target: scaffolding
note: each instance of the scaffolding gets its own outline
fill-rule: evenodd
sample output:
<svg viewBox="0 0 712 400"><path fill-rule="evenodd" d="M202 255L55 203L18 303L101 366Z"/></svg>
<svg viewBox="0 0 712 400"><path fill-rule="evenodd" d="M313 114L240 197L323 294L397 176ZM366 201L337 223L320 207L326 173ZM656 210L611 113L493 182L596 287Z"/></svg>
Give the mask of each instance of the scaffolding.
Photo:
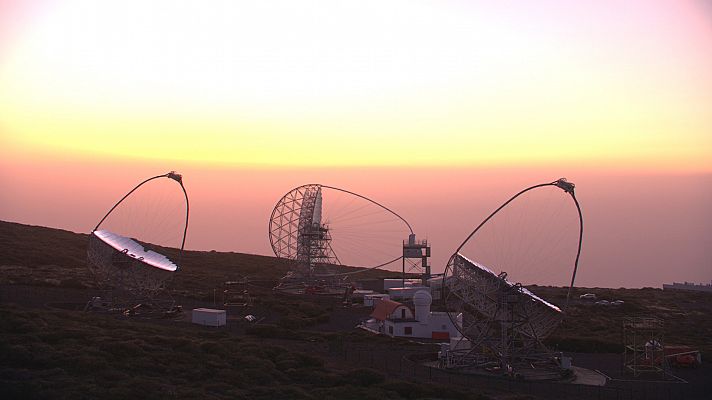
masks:
<svg viewBox="0 0 712 400"><path fill-rule="evenodd" d="M249 281L247 277L237 280L224 282L223 295L223 306L228 307L248 307L252 305L252 299L250 296L248 289Z"/></svg>
<svg viewBox="0 0 712 400"><path fill-rule="evenodd" d="M623 372L631 374L635 377L642 375L640 374L667 376L667 364L665 359L664 336L664 324L662 320L655 317L645 316L625 317L622 326L622 334L624 351L623 358Z"/></svg>
<svg viewBox="0 0 712 400"><path fill-rule="evenodd" d="M458 253L449 261L443 297L449 309L462 314L462 321L458 331L468 340L468 347L444 352L448 358L444 364L448 367L499 368L499 371L530 377L536 374L540 379L545 375L553 379L561 377L561 367L556 360L561 354L549 350L542 342L559 324L563 315L559 308L538 297L519 284L513 284L506 280L506 273L495 274L484 266L470 260Z"/></svg>
<svg viewBox="0 0 712 400"><path fill-rule="evenodd" d="M410 234L407 242L403 241L402 274L405 285L406 274L415 272L420 273L423 287L428 285L428 279L432 278L431 269L429 262L429 258L431 254L431 248L427 240L422 240L418 241L415 234Z"/></svg>

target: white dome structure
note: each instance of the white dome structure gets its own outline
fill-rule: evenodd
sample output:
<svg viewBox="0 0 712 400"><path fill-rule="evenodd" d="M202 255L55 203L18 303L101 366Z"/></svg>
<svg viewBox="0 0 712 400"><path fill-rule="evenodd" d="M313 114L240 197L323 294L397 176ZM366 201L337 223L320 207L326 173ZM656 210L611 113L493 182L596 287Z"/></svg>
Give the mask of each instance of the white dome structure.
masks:
<svg viewBox="0 0 712 400"><path fill-rule="evenodd" d="M420 290L413 295L413 301L415 306L430 306L432 303L432 297L430 293L428 291L424 290Z"/></svg>
<svg viewBox="0 0 712 400"><path fill-rule="evenodd" d="M433 299L427 287L415 289L410 298L413 302L414 310L402 303L391 300L382 300L375 302L375 308L371 315L372 319L363 323L361 327L372 332L384 334L393 337L402 337L425 338L447 342L453 337L458 337L462 321L462 315L450 315L446 312L432 312L431 307Z"/></svg>
<svg viewBox="0 0 712 400"><path fill-rule="evenodd" d="M432 302L432 295L425 290L420 290L413 295L413 301L415 308L415 319L422 324L427 324L429 319L431 306Z"/></svg>

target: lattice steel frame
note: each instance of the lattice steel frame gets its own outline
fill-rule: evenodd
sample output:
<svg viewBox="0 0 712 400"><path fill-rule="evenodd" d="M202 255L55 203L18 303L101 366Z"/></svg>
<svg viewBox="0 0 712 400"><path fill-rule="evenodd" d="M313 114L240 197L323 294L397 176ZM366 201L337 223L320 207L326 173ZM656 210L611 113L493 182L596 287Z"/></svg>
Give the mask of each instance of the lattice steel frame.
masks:
<svg viewBox="0 0 712 400"><path fill-rule="evenodd" d="M561 312L540 302L529 295L521 285L508 283L504 276L496 276L475 267L458 254L450 259L445 277L446 283L443 295L448 309L462 313L462 327L455 324L463 337L469 339L471 347L467 350L460 350L454 363L458 366L483 366L487 364L508 365L549 363L555 354L547 349L542 342L558 325L562 318Z"/></svg>
<svg viewBox="0 0 712 400"><path fill-rule="evenodd" d="M99 288L112 298L112 302L128 304L140 302L154 302L157 294L166 288L167 283L180 268L185 242L187 236L190 206L187 192L182 181L182 176L174 171L148 178L137 185L119 200L104 216L92 231L90 235L87 251L87 265ZM186 207L185 220L181 244L177 264L178 268L175 273L150 266L124 252L115 249L97 237L94 233L114 210L135 191L148 182L162 178L170 178L179 184L184 196Z"/></svg>
<svg viewBox="0 0 712 400"><path fill-rule="evenodd" d="M315 273L315 267L323 267L342 264L331 246L331 237L328 224L319 223L314 221L315 207L323 189L329 189L345 193L362 199L382 208L402 221L412 235L413 231L408 221L387 207L371 199L353 192L335 187L318 184L308 184L297 187L286 194L278 201L271 214L269 225L269 237L271 246L276 256L291 261L290 271L282 280L280 288L310 285L316 283L329 285L344 286L348 275L365 271L363 270L341 273ZM392 263L402 257L398 256L394 259L375 266L369 266L369 269L376 269Z"/></svg>
<svg viewBox="0 0 712 400"><path fill-rule="evenodd" d="M164 289L166 282L173 276L174 272L148 266L138 259L131 257L125 252L119 251L103 241L93 234L90 234L87 258L89 268L102 290L111 291L111 296L117 302L124 302L131 303L152 301L158 292Z"/></svg>
<svg viewBox="0 0 712 400"><path fill-rule="evenodd" d="M667 365L665 356L664 339L664 324L663 320L655 317L647 316L624 317L622 325L622 336L624 349L623 358L623 362L624 372L629 373L636 377L642 374L655 374L665 377L667 373Z"/></svg>
<svg viewBox="0 0 712 400"><path fill-rule="evenodd" d="M497 363L500 367L550 363L556 354L547 349L541 341L552 333L563 318L576 277L583 236L583 218L579 204L574 192L575 185L562 178L556 181L532 186L517 193L488 216L463 242L451 257L446 267L442 287L443 293L441 297L449 315L462 313L462 327L453 320L463 337L469 340L471 345L469 350L456 350L447 356L451 359L450 365L457 367L479 367ZM571 196L578 212L579 220L579 240L564 312L540 304L518 284L510 284L506 279L506 273L497 276L469 264L459 252L472 237L496 214L519 196L531 190L548 186L556 186Z"/></svg>
<svg viewBox="0 0 712 400"><path fill-rule="evenodd" d="M327 225L314 221L314 215L318 199L321 195L321 185L310 184L295 188L282 197L273 210L270 220L269 231L270 242L274 252L278 257L293 261L290 278L312 280L315 266L320 265L340 264L339 260L330 245L331 236Z"/></svg>

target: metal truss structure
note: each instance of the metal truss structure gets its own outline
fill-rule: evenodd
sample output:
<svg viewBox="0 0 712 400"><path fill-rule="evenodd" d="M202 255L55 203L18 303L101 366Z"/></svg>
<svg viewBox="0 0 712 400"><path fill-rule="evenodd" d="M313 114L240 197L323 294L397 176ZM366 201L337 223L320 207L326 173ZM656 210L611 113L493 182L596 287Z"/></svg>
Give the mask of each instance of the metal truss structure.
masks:
<svg viewBox="0 0 712 400"><path fill-rule="evenodd" d="M665 356L664 337L664 325L663 320L654 317L646 316L625 317L622 326L622 334L624 350L623 359L624 372L631 374L636 377L642 374L647 374L658 375L662 377L666 376L668 367Z"/></svg>
<svg viewBox="0 0 712 400"><path fill-rule="evenodd" d="M403 279L406 279L406 273L413 273L414 271L422 276L423 284L427 284L428 279L432 278L431 271L431 267L429 263L429 258L431 254L431 247L427 240L416 240L415 234L411 234L408 240L403 242L403 254L402 271Z"/></svg>
<svg viewBox="0 0 712 400"><path fill-rule="evenodd" d="M557 353L550 351L542 341L556 329L565 314L560 308L537 296L520 284L508 282L506 273L496 274L487 267L465 257L459 250L497 213L517 197L530 190L545 186L558 186L572 197L577 209L579 217L579 234L578 249L574 263L569 295L575 279L583 233L583 220L579 205L574 195L574 185L563 179L554 182L533 186L518 193L497 209L474 230L450 258L444 274L441 299L450 315L462 314L462 324L458 328L466 345L454 347L446 352L444 366L452 368L482 368L491 367L511 373L523 373L527 370L548 369L556 371L559 367L555 361Z"/></svg>
<svg viewBox="0 0 712 400"><path fill-rule="evenodd" d="M280 199L272 211L269 224L269 237L271 246L276 256L290 262L289 272L282 279L276 289L294 291L312 290L317 287L318 291L335 289L340 294L343 288L348 287L347 276L354 272L334 273L330 267L343 265L332 246L332 237L329 224L322 220L322 190L327 189L342 192L371 203L392 214L403 222L411 232L410 225L400 216L386 207L368 198L346 190L319 184L307 184L291 190ZM398 257L376 266L365 266L369 268L379 268L402 258Z"/></svg>
<svg viewBox="0 0 712 400"><path fill-rule="evenodd" d="M223 293L223 307L248 307L252 305L252 298L249 293L249 279L246 277L242 277L238 280L226 281L224 282Z"/></svg>
<svg viewBox="0 0 712 400"><path fill-rule="evenodd" d="M462 315L462 326L458 328L463 337L469 341L469 348L451 353L450 367L470 367L536 365L549 365L555 355L544 346L542 342L558 325L562 318L561 310L554 305L538 297L519 284L513 284L507 281L504 275L497 275L485 267L469 260L460 254L456 254L449 262L445 276L444 297L448 309L459 311Z"/></svg>
<svg viewBox="0 0 712 400"><path fill-rule="evenodd" d="M147 266L143 260L128 251L118 250L93 233L89 238L89 243L87 255L88 266L98 284L101 289L112 291L112 297L125 297L124 301L133 302L147 301L153 299L156 293L163 289L166 283L173 275L173 271Z"/></svg>
<svg viewBox="0 0 712 400"><path fill-rule="evenodd" d="M186 208L185 221L182 240L178 258L181 258L187 232L189 213L188 197L182 182L182 176L174 172L167 173L147 179L136 186L112 207L91 232L87 252L87 265L99 289L103 292L104 300L109 302L112 307L130 307L139 303L157 303L156 297L166 286L168 281L173 277L179 266L164 255L148 248L148 245L106 230L99 230L100 226L106 219L122 202L143 185L155 179L166 178L172 179L179 184L184 196Z"/></svg>
<svg viewBox="0 0 712 400"><path fill-rule="evenodd" d="M328 225L321 223L322 193L321 185L310 184L298 187L286 194L277 204L273 210L270 222L270 242L277 257L292 261L290 272L282 281L282 286L292 286L304 283L313 284L315 280L315 269L320 266L335 265L341 264L330 245L331 239Z"/></svg>

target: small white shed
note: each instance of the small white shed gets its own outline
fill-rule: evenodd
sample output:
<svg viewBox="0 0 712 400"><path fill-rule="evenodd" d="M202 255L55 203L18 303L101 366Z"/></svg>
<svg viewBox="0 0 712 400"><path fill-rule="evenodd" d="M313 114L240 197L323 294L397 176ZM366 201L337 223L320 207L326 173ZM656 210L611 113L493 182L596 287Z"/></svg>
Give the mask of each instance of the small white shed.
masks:
<svg viewBox="0 0 712 400"><path fill-rule="evenodd" d="M208 326L215 326L217 327L226 325L226 311L224 310L203 308L197 308L192 310L192 323Z"/></svg>

